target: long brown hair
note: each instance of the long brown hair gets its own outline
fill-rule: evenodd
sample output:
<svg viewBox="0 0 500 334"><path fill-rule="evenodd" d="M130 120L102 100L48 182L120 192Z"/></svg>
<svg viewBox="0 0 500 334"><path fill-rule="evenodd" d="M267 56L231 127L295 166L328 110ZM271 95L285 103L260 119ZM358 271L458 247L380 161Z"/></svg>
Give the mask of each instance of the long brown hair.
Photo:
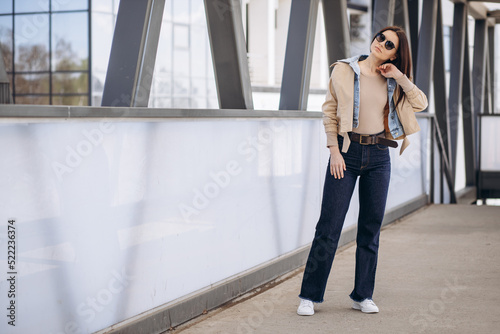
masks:
<svg viewBox="0 0 500 334"><path fill-rule="evenodd" d="M404 74L409 78L411 78L412 68L412 62L410 49L407 37L405 32L403 28L398 26L389 26L380 30L372 39L371 44L375 40L375 36L385 31L390 30L396 33L398 37L399 41L399 46L396 52L396 57L392 62L389 58L385 63L390 63L394 65ZM396 107L404 97L404 94L399 94L398 100L395 104Z"/></svg>

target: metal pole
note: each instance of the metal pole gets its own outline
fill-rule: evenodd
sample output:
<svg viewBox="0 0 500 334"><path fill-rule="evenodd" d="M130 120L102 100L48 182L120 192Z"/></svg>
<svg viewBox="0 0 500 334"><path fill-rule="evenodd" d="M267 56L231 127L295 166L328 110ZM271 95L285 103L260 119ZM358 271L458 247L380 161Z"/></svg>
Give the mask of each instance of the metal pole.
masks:
<svg viewBox="0 0 500 334"><path fill-rule="evenodd" d="M374 34L384 28L384 27L393 25L394 19L395 0L375 0L374 3L373 11L372 34Z"/></svg>
<svg viewBox="0 0 500 334"><path fill-rule="evenodd" d="M475 124L478 122L474 116L473 105L473 99L469 55L468 28L466 23L464 26L465 31L464 35L463 66L463 74L462 97L461 101L462 105L462 115L464 146L465 165L466 175L466 186L475 186L477 181L476 174L476 165L477 160L476 155L476 145L477 139L475 135Z"/></svg>
<svg viewBox="0 0 500 334"><path fill-rule="evenodd" d="M119 5L109 62L103 94L102 106L147 107L148 103L153 74L165 0L147 0L143 1L129 0L121 0Z"/></svg>
<svg viewBox="0 0 500 334"><path fill-rule="evenodd" d="M328 58L329 65L333 64L337 60L346 58L350 56L350 43L349 24L347 14L347 4L346 0L323 0L323 9L325 28Z"/></svg>
<svg viewBox="0 0 500 334"><path fill-rule="evenodd" d="M433 70L434 68L435 42L436 35L437 7L438 1L432 0L423 0L422 19L418 49L416 72L416 85L428 96L429 96Z"/></svg>
<svg viewBox="0 0 500 334"><path fill-rule="evenodd" d="M454 157L451 153L450 126L450 119L448 115L448 105L445 70L444 56L443 43L442 22L441 2L438 0L437 10L435 40L433 74L433 87L434 91L435 113L442 138L445 151L449 162L450 172L454 180L454 172L455 168Z"/></svg>
<svg viewBox="0 0 500 334"><path fill-rule="evenodd" d="M461 102L462 95L464 59L465 41L465 26L467 23L467 10L465 4L461 3L454 3L454 14L452 36L451 58L450 73L449 112L449 118L451 150L452 162L454 167L456 164L457 138L458 130L458 125L459 109Z"/></svg>
<svg viewBox="0 0 500 334"><path fill-rule="evenodd" d="M252 93L242 18L240 0L204 0L210 42L220 109L253 109Z"/></svg>
<svg viewBox="0 0 500 334"><path fill-rule="evenodd" d="M281 88L279 110L306 110L309 91L309 86L312 63L314 40L319 0L292 0L287 42Z"/></svg>

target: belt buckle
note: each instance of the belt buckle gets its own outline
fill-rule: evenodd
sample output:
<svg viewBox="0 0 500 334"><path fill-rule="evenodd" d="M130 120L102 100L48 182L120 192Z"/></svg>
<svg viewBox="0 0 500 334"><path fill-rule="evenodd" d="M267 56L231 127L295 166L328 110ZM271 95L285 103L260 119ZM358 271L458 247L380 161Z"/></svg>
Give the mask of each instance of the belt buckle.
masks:
<svg viewBox="0 0 500 334"><path fill-rule="evenodd" d="M366 135L360 134L359 137L360 135L359 140L359 144L364 145L368 145L371 143L366 143L362 142L363 137L368 137L366 138L370 137L370 135Z"/></svg>

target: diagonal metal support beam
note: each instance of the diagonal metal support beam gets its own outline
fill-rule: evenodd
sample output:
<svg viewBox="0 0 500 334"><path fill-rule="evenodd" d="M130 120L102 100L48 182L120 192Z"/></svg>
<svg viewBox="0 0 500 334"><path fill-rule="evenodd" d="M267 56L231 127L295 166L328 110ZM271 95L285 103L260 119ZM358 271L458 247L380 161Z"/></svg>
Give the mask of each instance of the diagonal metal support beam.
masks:
<svg viewBox="0 0 500 334"><path fill-rule="evenodd" d="M247 56L245 39L243 27L240 0L204 0L210 42L216 82L219 104L220 109L253 109L252 93Z"/></svg>
<svg viewBox="0 0 500 334"><path fill-rule="evenodd" d="M471 76L469 50L468 27L467 20L464 25L464 44L465 46L463 52L463 74L462 97L462 110L464 146L465 165L466 173L466 186L477 186L476 176L477 172L476 147L475 124L477 120L474 116L472 87Z"/></svg>
<svg viewBox="0 0 500 334"><path fill-rule="evenodd" d="M372 30L373 34L374 34L383 28L387 26L393 25L394 21L395 0L374 0L373 15Z"/></svg>
<svg viewBox="0 0 500 334"><path fill-rule="evenodd" d="M450 127L454 127L458 126L457 119L450 119L448 112L448 106L445 71L442 20L441 2L438 0L437 8L436 27L434 64L433 69L433 80L435 111L436 117L441 134L446 155L451 169L450 172L454 180L455 163L454 156L452 153L451 147L456 145L456 137L454 143L450 135Z"/></svg>
<svg viewBox="0 0 500 334"><path fill-rule="evenodd" d="M165 0L146 0L142 1L130 0L121 0L119 6L106 78L103 93L102 106L148 107L148 105L158 43Z"/></svg>
<svg viewBox="0 0 500 334"><path fill-rule="evenodd" d="M349 57L350 53L350 43L349 24L347 14L347 0L323 0L323 10L326 36L328 59L329 66L335 62L335 61Z"/></svg>
<svg viewBox="0 0 500 334"><path fill-rule="evenodd" d="M477 19L475 22L473 66L472 73L472 82L474 106L474 114L473 118L475 123L475 132L476 136L475 141L476 145L475 149L476 155L476 166L478 157L477 154L479 149L478 145L479 127L478 116L484 112L485 75L486 73L487 31L487 24L485 19Z"/></svg>
<svg viewBox="0 0 500 334"><path fill-rule="evenodd" d="M411 34L410 21L408 9L408 0L396 0L395 4L394 15L394 24L403 28L407 34L409 43L410 51L412 55L412 60L416 58L413 58L413 41L411 38ZM412 77L414 77L413 72L414 74L414 68L412 68Z"/></svg>
<svg viewBox="0 0 500 334"><path fill-rule="evenodd" d="M408 0L396 0L395 2L394 15L394 19L393 24L401 27L408 33L406 34L410 34L410 22L408 8ZM411 45L411 40L410 43Z"/></svg>
<svg viewBox="0 0 500 334"><path fill-rule="evenodd" d="M465 4L461 3L454 3L454 12L452 36L451 58L450 73L449 113L450 127L451 155L452 157L451 162L454 167L456 164L457 140L458 130L458 123L459 111L462 95L463 74L464 66L464 53L466 49L465 42L465 27L467 24L467 9Z"/></svg>
<svg viewBox="0 0 500 334"><path fill-rule="evenodd" d="M432 0L423 0L422 15L422 20L419 37L418 51L416 71L416 85L428 96L429 96L433 70L434 70L434 63L435 47L436 33L437 7L438 1Z"/></svg>
<svg viewBox="0 0 500 334"><path fill-rule="evenodd" d="M319 0L292 0L287 42L282 80L279 109L282 110L306 110L307 106L313 51L315 33Z"/></svg>
<svg viewBox="0 0 500 334"><path fill-rule="evenodd" d="M411 41L411 46L413 65L414 80L416 80L417 72L417 63L419 40L419 0L408 0L409 29L409 38Z"/></svg>
<svg viewBox="0 0 500 334"><path fill-rule="evenodd" d="M496 95L495 88L495 79L496 75L495 68L495 50L496 45L495 36L495 26L488 26L488 40L489 46L488 44L489 56L489 87L491 106L491 112L496 114L495 93Z"/></svg>
<svg viewBox="0 0 500 334"><path fill-rule="evenodd" d="M484 89L484 93L483 102L484 100L483 113L486 114L491 114L491 104L490 83L490 64L489 53L486 54L485 71Z"/></svg>

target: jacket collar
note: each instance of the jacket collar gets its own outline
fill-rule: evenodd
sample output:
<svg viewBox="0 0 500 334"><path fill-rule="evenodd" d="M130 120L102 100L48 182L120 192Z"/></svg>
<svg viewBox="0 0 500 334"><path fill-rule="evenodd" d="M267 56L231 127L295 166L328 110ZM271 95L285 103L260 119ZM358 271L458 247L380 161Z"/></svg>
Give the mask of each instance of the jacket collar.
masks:
<svg viewBox="0 0 500 334"><path fill-rule="evenodd" d="M359 55L340 60L338 61L341 62L348 63L353 70L359 77L360 74L360 70L359 63L358 65L359 60L363 60L367 58L369 56L367 55Z"/></svg>
<svg viewBox="0 0 500 334"><path fill-rule="evenodd" d="M350 66L357 75L358 77L360 76L360 72L359 61L365 59L369 56L367 55L357 55L352 57L340 60L337 61L339 62L343 62L349 64ZM395 79L391 78L387 78L388 84L388 89L391 93L392 92L394 91L396 87L396 83Z"/></svg>

